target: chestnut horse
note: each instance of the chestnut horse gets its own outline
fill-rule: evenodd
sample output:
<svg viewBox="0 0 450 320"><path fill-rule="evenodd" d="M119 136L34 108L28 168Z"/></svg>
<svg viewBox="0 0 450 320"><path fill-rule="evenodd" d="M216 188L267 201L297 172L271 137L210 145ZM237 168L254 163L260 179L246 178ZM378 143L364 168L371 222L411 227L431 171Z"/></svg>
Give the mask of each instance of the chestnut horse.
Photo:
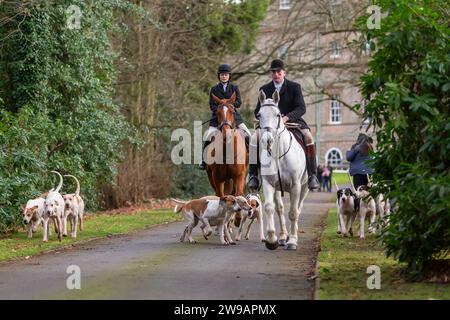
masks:
<svg viewBox="0 0 450 320"><path fill-rule="evenodd" d="M235 111L234 104L237 95L233 94L230 99L220 99L213 94L214 102L219 106L217 110L218 125L218 134L209 146L214 148L207 154L215 159L211 161L207 161L207 172L209 181L215 192L216 196L221 197L225 195L231 195L240 196L244 194L244 188L248 165L248 152L246 147L244 138L236 127L234 116Z"/></svg>

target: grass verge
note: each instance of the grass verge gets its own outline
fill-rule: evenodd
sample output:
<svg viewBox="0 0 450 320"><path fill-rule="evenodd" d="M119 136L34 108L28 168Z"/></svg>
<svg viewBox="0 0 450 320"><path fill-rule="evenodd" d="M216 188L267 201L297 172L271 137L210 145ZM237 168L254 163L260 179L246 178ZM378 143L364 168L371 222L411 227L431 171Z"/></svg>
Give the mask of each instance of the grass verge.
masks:
<svg viewBox="0 0 450 320"><path fill-rule="evenodd" d="M37 233L34 233L32 239L27 239L26 232L19 232L0 238L0 261L6 261L14 258L27 257L60 248L69 245L93 239L142 230L155 225L182 220L182 216L170 210L149 210L131 214L124 214L126 215L116 214L112 215L108 214L98 214L88 215L84 225L84 230L77 233L77 239L70 239L70 224L68 227L69 237L65 238L59 242L53 229L52 234L47 243L42 242L42 228L40 227ZM54 229L52 223L51 227Z"/></svg>
<svg viewBox="0 0 450 320"><path fill-rule="evenodd" d="M327 225L322 236L322 250L319 255L319 269L320 279L319 300L333 300L337 299L348 300L366 300L373 299L396 300L450 299L450 285L418 282L408 282L399 274L405 266L398 263L393 259L385 257L382 248L376 242L374 236L366 234L366 239L360 241L358 237L346 238L337 235L337 220L336 209L331 209L327 218ZM367 274L367 268L372 265L380 266L381 275L381 289L368 290L366 282L373 273Z"/></svg>
<svg viewBox="0 0 450 320"><path fill-rule="evenodd" d="M339 187L343 187L345 185L350 184L349 179L347 173L333 172L332 176L332 185L334 188L334 182L333 180L337 180L336 181L339 186Z"/></svg>

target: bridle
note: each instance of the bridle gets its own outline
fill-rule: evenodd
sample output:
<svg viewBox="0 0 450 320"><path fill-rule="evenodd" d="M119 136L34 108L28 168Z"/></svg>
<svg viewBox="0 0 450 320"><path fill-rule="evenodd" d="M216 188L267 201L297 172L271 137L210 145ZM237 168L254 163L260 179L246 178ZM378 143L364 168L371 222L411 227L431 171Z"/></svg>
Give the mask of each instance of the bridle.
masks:
<svg viewBox="0 0 450 320"><path fill-rule="evenodd" d="M280 138L284 131L286 131L286 127L284 127L282 131L278 133L279 130L281 126L282 115L279 111L277 114L278 121L277 126L275 129L271 127L267 126L262 128L264 131L272 133L276 136L277 142L278 142ZM285 152L278 158L280 159L286 155L289 151L291 147L292 143L292 134L290 134L290 141L289 146L286 152ZM276 107L276 105L271 103L267 103L269 104L262 104L261 107L270 106ZM271 152L268 144L267 149L267 151L270 156L272 156Z"/></svg>
<svg viewBox="0 0 450 320"><path fill-rule="evenodd" d="M279 146L279 142L280 138L284 131L287 131L285 125L282 131L278 133L279 129L280 129L281 125L282 116L280 112L277 113L278 123L276 129L273 128L268 126L262 128L263 131L269 132L273 134L273 131L275 131L276 143L277 146ZM281 179L281 176L279 168L278 160L285 156L290 150L292 143L292 135L290 132L290 140L288 149L280 156L276 160L278 178L280 186L280 189L282 197L284 197L284 191ZM266 152L272 157L273 157L270 149L270 145L268 143ZM266 103L268 104L263 104L262 103L261 108L265 106L271 106L276 107L276 105L272 103Z"/></svg>
<svg viewBox="0 0 450 320"><path fill-rule="evenodd" d="M230 120L226 119L224 121L219 124L218 129L219 130L220 130L225 126L229 126L232 131L234 129L234 125L233 124ZM229 108L233 114L235 113L234 108L228 107L230 106L222 105Z"/></svg>

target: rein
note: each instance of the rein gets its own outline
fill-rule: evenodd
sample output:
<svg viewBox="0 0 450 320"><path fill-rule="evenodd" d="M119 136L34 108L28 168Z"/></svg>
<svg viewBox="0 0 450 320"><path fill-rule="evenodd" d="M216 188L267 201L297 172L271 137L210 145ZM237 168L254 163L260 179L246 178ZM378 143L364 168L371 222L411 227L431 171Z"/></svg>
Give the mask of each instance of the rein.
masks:
<svg viewBox="0 0 450 320"><path fill-rule="evenodd" d="M278 120L278 122L275 134L277 138L277 142L279 142L281 134L286 130L286 125L283 130L279 133L278 132L281 126L281 114L279 113L277 114ZM276 162L277 166L277 173L282 197L284 197L284 191L281 179L281 176L278 161ZM278 160L285 156L290 150L292 145L292 135L290 132L290 140L288 149L280 156L279 156L277 160ZM270 127L263 127L262 129L269 132L273 131L274 130ZM268 154L273 158L271 151L270 152L269 147L268 145L267 150ZM270 104L265 104L267 105L261 105L264 106L275 106Z"/></svg>
<svg viewBox="0 0 450 320"><path fill-rule="evenodd" d="M225 126L227 125L231 128L229 129L234 129L234 127L233 123L228 120L225 120L225 121L221 123L218 127L219 131L220 130Z"/></svg>

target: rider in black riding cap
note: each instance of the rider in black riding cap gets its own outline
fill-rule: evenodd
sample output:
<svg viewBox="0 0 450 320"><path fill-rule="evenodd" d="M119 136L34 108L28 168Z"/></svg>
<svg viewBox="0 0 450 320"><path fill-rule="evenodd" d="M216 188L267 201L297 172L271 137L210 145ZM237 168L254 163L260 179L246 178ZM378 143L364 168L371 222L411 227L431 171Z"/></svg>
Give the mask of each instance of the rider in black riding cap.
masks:
<svg viewBox="0 0 450 320"><path fill-rule="evenodd" d="M238 111L238 109L241 105L241 98L239 89L237 85L231 83L231 74L232 76L231 67L227 64L221 64L218 69L217 73L218 75L219 83L211 88L209 105L212 112L212 116L208 126L210 126L206 135L206 139L203 146L202 154L206 147L210 144L210 140L212 136L217 130L218 125L216 112L219 106L214 102L213 95L214 95L220 99L230 99L234 92L236 95L236 99L234 106L236 111L234 115L236 126L243 131L244 131L246 143L248 144L250 132L243 121L241 116ZM206 164L202 156L202 162L199 167L202 171L206 169Z"/></svg>

